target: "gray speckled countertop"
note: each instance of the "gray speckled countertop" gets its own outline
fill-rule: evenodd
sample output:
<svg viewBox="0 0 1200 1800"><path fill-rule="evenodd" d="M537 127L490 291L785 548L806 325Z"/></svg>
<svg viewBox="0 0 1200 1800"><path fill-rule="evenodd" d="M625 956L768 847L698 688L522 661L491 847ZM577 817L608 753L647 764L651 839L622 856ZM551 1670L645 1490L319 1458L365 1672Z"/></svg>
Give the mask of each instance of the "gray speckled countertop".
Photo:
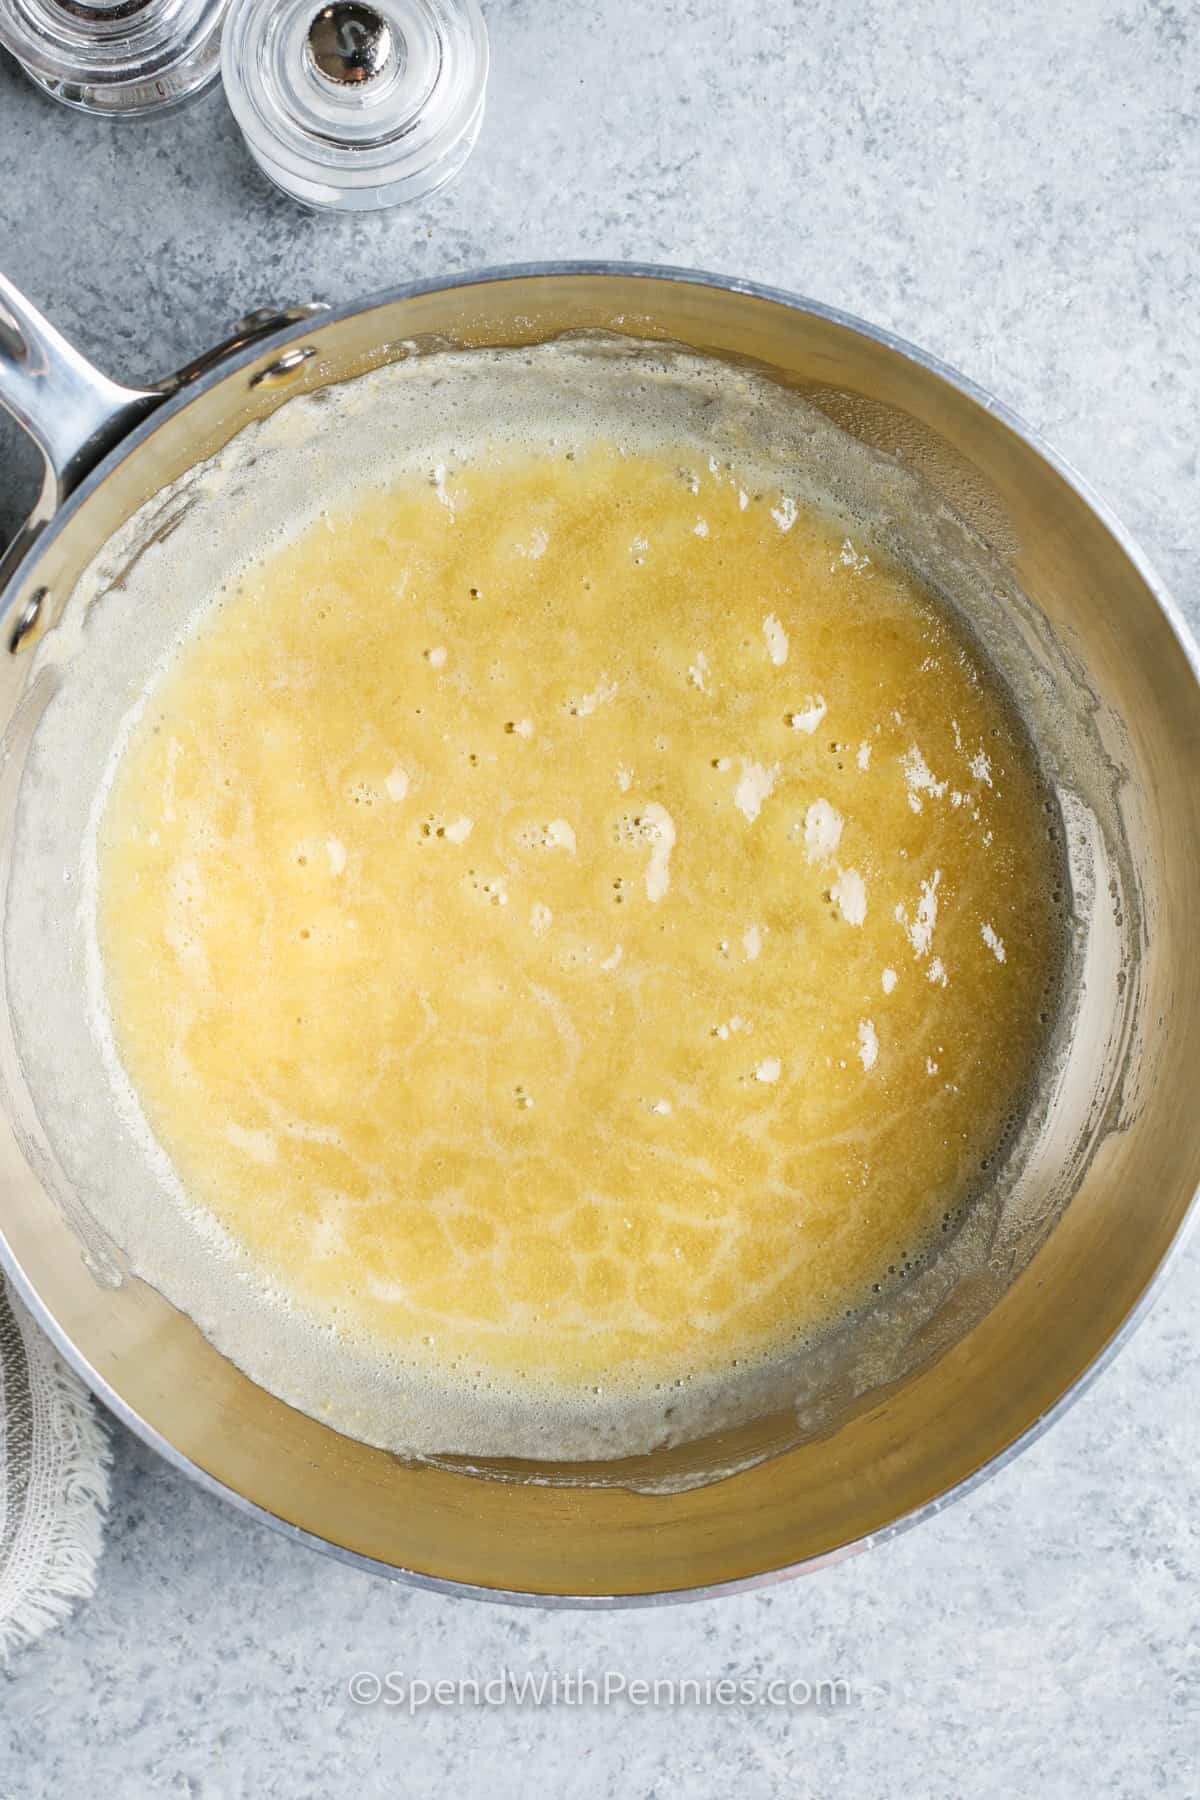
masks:
<svg viewBox="0 0 1200 1800"><path fill-rule="evenodd" d="M315 295L338 301L403 278L533 257L629 257L702 265L803 291L913 338L1011 401L1109 496L1200 624L1197 421L1200 416L1200 26L1187 0L977 0L858 1L491 0L494 78L480 148L458 184L420 209L360 220L309 217L272 193L248 163L218 94L157 126L104 128L50 105L0 66L0 266L94 356L130 377L167 371L256 304ZM840 1567L760 1594L649 1614L556 1614L451 1602L386 1584L291 1545L205 1496L118 1431L114 1503L97 1598L0 1676L0 1796L374 1796L526 1793L632 1796L1133 1797L1200 1793L1200 1413L1196 1401L1200 1245L1193 1243L1150 1318L1116 1364L1054 1430L997 1478L919 1530ZM345 1684L356 1670L481 1677L500 1667L671 1676L753 1672L849 1680L854 1704L825 1710L580 1708L402 1712L350 1703ZM33 465L0 430L0 524L12 524Z"/></svg>

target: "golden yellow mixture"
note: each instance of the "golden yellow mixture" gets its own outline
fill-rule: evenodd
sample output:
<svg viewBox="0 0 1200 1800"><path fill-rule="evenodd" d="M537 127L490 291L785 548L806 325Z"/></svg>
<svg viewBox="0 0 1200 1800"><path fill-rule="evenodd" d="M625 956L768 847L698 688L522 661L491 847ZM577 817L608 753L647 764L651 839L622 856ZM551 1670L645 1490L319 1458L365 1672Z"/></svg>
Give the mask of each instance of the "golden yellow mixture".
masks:
<svg viewBox="0 0 1200 1800"><path fill-rule="evenodd" d="M928 1241L992 1150L1035 1059L1058 942L1044 792L1028 749L968 644L906 577L785 496L681 454L624 454L600 444L575 456L508 457L365 494L260 564L208 615L153 692L116 774L99 843L100 937L117 1046L151 1124L185 1185L286 1293L364 1339L437 1364L583 1388L634 1374L676 1379L771 1353L859 1300Z"/></svg>

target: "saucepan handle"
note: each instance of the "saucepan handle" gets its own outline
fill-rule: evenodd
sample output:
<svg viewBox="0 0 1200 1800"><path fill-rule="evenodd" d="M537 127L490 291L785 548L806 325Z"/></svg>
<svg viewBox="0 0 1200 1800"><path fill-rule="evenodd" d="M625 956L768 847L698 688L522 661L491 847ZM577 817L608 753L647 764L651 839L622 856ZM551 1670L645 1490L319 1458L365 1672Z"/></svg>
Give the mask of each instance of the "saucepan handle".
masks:
<svg viewBox="0 0 1200 1800"><path fill-rule="evenodd" d="M161 389L134 389L113 381L83 358L4 276L0 274L0 402L39 445L47 470L42 504L60 504L107 451L164 398Z"/></svg>
<svg viewBox="0 0 1200 1800"><path fill-rule="evenodd" d="M1 273L0 278L0 408L8 411L40 447L45 466L43 488L32 515L0 559L0 595L55 512L100 460L167 397L214 368L236 351L280 333L327 309L319 302L254 312L239 322L228 339L174 375L148 388L133 388L113 381L84 358ZM19 622L8 648L13 651L30 640L29 625ZM314 354L310 348L290 353L297 357Z"/></svg>

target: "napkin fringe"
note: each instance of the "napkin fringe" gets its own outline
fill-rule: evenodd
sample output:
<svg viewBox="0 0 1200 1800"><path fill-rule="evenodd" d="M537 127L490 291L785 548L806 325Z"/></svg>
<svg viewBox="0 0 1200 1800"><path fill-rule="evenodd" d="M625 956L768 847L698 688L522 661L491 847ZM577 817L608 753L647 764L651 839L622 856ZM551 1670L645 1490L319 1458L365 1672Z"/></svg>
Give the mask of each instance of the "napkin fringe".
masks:
<svg viewBox="0 0 1200 1800"><path fill-rule="evenodd" d="M18 1320L27 1353L30 1388L35 1398L34 1414L51 1415L56 1454L54 1476L57 1492L54 1507L39 1517L35 1531L34 1560L22 1556L23 1571L0 1570L0 1663L67 1618L78 1601L93 1597L109 1494L110 1442L89 1393L36 1330L27 1316ZM17 1592L5 1594L6 1578L13 1581Z"/></svg>

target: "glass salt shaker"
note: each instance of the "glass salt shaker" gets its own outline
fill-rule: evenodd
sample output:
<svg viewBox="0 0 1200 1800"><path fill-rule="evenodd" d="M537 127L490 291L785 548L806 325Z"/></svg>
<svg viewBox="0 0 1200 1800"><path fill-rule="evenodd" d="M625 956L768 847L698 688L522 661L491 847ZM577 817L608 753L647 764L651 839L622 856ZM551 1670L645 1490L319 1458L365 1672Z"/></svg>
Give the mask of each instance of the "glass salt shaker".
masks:
<svg viewBox="0 0 1200 1800"><path fill-rule="evenodd" d="M268 178L295 200L315 209L374 210L416 200L438 189L459 172L474 147L482 119L488 66L488 38L478 0L335 0L321 7L317 0L232 0L224 34L222 70L228 101L252 155Z"/></svg>
<svg viewBox="0 0 1200 1800"><path fill-rule="evenodd" d="M0 0L0 44L18 60L28 77L52 97L79 110L105 117L138 117L176 107L204 92L219 76L221 27L229 0Z"/></svg>

